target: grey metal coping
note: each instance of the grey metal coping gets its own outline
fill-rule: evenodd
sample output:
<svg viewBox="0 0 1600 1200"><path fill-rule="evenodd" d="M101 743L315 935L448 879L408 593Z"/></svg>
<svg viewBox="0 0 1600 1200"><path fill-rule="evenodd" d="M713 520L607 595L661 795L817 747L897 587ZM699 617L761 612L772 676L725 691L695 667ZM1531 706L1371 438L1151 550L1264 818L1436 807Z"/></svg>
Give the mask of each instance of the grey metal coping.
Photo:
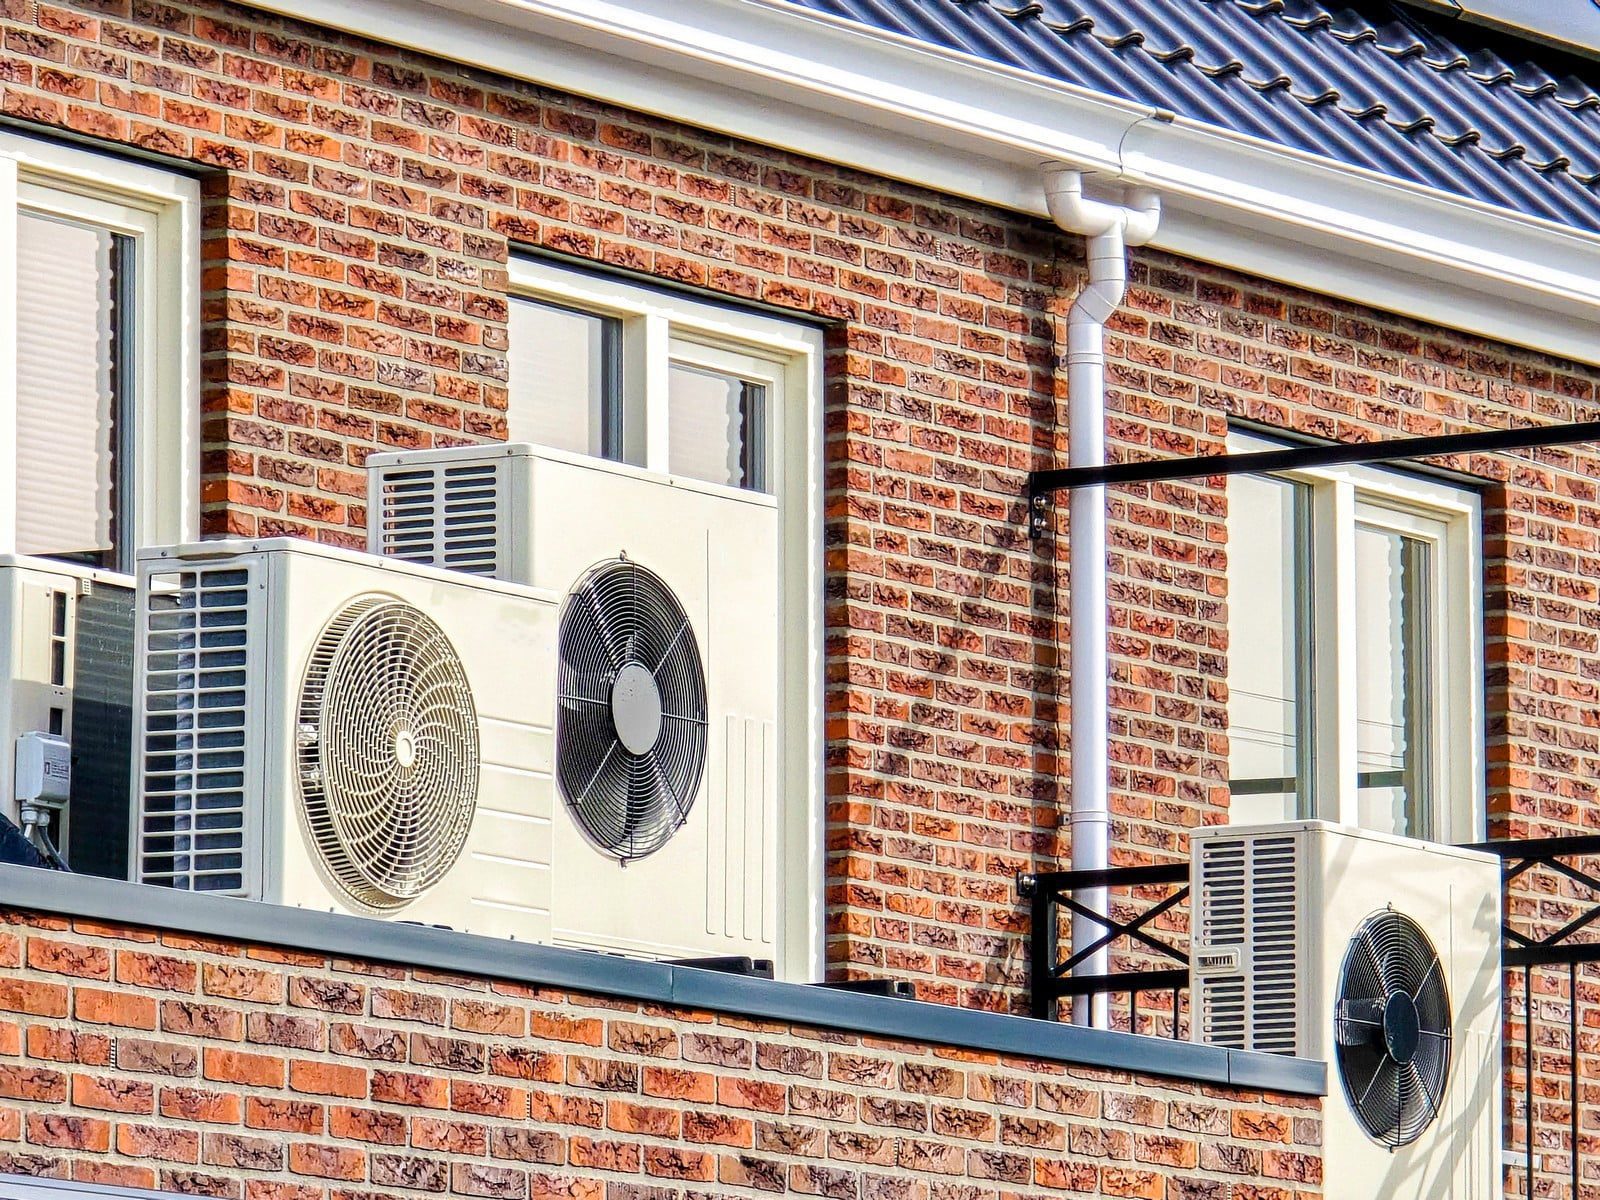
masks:
<svg viewBox="0 0 1600 1200"><path fill-rule="evenodd" d="M1316 1096L1327 1095L1326 1063L1075 1026L1023 1017L728 974L598 953L468 934L447 929L289 907L11 865L0 865L0 906L160 929L713 1011L748 1018L790 1022L877 1036L1237 1087Z"/></svg>
<svg viewBox="0 0 1600 1200"><path fill-rule="evenodd" d="M113 1185L65 1181L47 1177L0 1174L0 1200L100 1200L113 1197L119 1200L169 1200L175 1193Z"/></svg>

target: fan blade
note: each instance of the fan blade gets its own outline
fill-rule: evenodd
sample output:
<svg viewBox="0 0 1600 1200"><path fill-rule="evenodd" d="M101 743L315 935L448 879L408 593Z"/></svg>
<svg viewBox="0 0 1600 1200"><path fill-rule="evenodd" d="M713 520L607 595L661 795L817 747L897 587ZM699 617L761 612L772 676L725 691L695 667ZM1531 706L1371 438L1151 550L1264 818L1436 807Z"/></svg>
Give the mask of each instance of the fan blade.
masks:
<svg viewBox="0 0 1600 1200"><path fill-rule="evenodd" d="M578 798L580 802L586 798L589 790L600 776L605 767L618 751L621 743L613 741L608 747L600 761L583 786L578 792Z"/></svg>

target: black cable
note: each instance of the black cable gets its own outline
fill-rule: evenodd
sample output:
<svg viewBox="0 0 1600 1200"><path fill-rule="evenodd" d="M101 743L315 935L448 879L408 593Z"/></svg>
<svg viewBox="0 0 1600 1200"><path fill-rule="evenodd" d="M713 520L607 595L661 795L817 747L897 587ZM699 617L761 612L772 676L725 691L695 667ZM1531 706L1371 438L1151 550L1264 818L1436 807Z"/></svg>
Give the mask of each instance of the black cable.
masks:
<svg viewBox="0 0 1600 1200"><path fill-rule="evenodd" d="M71 869L53 844L49 836L47 827L43 824L39 824L36 828L41 847L41 851L45 859L54 869L70 873Z"/></svg>

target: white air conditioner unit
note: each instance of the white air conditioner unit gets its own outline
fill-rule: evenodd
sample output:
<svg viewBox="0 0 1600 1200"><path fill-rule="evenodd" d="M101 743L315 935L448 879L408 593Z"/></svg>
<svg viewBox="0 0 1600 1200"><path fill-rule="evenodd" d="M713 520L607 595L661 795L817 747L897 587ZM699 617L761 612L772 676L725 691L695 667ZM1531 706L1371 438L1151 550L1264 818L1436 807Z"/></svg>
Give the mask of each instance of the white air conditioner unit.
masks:
<svg viewBox="0 0 1600 1200"><path fill-rule="evenodd" d="M144 551L139 556L137 802L132 828L134 879L145 883L437 925L495 936L544 941L550 936L553 695L528 681L554 676L558 598L529 589L285 539L216 542Z"/></svg>
<svg viewBox="0 0 1600 1200"><path fill-rule="evenodd" d="M772 960L780 977L806 978L806 947L782 931L807 900L799 848L787 843L780 799L786 791L782 778L784 723L779 721L784 635L780 622L778 511L772 496L651 473L629 466L523 444L376 455L369 459L369 549L382 554L536 585L565 594L561 680L527 677L527 687L560 690L553 907L555 941L658 958L741 956Z"/></svg>
<svg viewBox="0 0 1600 1200"><path fill-rule="evenodd" d="M1474 1200L1499 1193L1501 1121L1501 886L1499 861L1490 855L1317 822L1207 828L1191 833L1192 1029L1195 1040L1220 1046L1321 1059L1329 1065L1329 1095L1322 1109L1323 1196L1331 1200L1403 1197L1407 1200Z"/></svg>
<svg viewBox="0 0 1600 1200"><path fill-rule="evenodd" d="M132 688L125 666L132 650L132 589L126 579L99 570L33 557L0 555L0 812L13 822L19 821L16 785L18 739L29 733L53 734L73 745L76 766L74 794L87 801L77 823L100 822L99 806L125 803L127 759L127 738ZM70 806L51 824L50 837L66 853L74 815ZM73 727L75 714L83 718L81 731ZM125 806L115 817L125 822Z"/></svg>

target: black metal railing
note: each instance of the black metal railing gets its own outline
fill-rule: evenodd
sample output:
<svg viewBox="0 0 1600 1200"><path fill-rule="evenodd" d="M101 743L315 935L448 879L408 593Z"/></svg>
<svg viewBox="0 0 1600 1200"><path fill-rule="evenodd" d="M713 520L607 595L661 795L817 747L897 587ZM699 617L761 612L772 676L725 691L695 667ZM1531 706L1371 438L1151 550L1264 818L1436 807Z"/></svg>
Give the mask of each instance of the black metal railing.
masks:
<svg viewBox="0 0 1600 1200"><path fill-rule="evenodd" d="M1153 923L1189 898L1189 866L1185 863L1090 870L1029 873L1018 876L1018 893L1031 904L1030 960L1030 1007L1033 1017L1056 1021L1059 1001L1080 996L1128 995L1130 1032L1139 1030L1139 995L1155 992L1171 993L1171 1036L1177 1037L1182 994L1189 985L1189 960L1186 952L1150 932ZM1120 919L1111 912L1100 914L1085 905L1074 893L1096 889L1176 887L1131 918ZM1074 970L1101 949L1108 949L1124 938L1128 946L1178 966L1115 971L1101 975L1073 975ZM1074 951L1064 960L1059 958L1059 921L1063 911L1089 919L1104 932L1091 943Z"/></svg>
<svg viewBox="0 0 1600 1200"><path fill-rule="evenodd" d="M1600 961L1600 940L1585 940L1585 936L1600 937L1600 875L1579 866L1577 860L1600 857L1600 836L1581 836L1484 842L1474 847L1502 858L1505 911L1503 919L1503 964L1507 972L1520 972L1522 987L1522 1121L1527 1197L1540 1195L1536 1188L1536 1136L1539 1096L1535 1089L1535 1062L1537 1055L1534 982L1538 972L1553 967L1565 975L1567 1059L1566 1128L1570 1196L1575 1200L1581 1194L1583 1137L1580 1132L1579 1003L1578 981L1580 964ZM1529 888L1517 893L1512 885L1537 871L1548 871L1585 893L1554 899L1549 891ZM1566 920L1543 934L1535 923L1542 912L1565 914L1567 907L1577 910ZM1519 916L1518 896L1539 900L1528 917ZM1507 1063L1515 1066L1515 1046L1507 1042ZM1543 923L1551 926L1559 916ZM1512 1119L1519 1115L1513 1105Z"/></svg>

